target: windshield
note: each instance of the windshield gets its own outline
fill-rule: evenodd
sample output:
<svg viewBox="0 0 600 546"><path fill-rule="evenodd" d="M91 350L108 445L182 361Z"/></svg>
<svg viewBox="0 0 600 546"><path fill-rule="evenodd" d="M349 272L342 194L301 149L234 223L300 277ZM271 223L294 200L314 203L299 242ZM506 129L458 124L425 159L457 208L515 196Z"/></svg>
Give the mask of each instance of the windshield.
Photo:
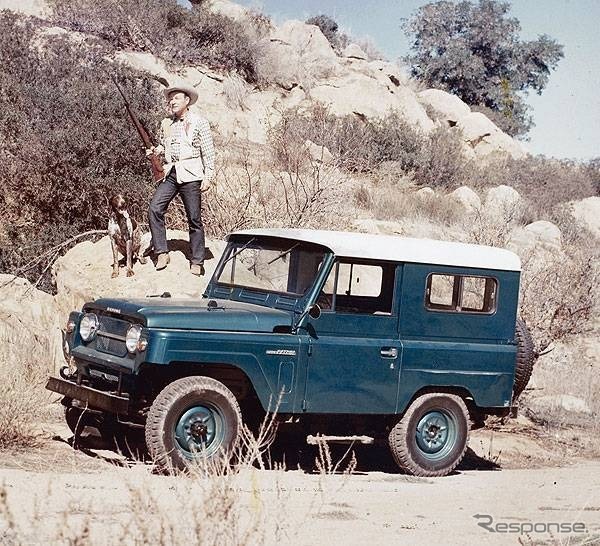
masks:
<svg viewBox="0 0 600 546"><path fill-rule="evenodd" d="M217 283L225 285L288 294L294 296L302 296L313 283L327 253L326 249L313 244L289 240L271 238L267 240L259 238L229 243L225 253L225 259L217 276Z"/></svg>

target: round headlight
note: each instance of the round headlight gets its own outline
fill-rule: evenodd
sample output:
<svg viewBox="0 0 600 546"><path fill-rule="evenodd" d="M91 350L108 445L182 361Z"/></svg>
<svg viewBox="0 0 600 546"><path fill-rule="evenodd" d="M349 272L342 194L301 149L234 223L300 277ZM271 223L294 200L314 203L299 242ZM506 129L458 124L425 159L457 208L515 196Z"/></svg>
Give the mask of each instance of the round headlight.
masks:
<svg viewBox="0 0 600 546"><path fill-rule="evenodd" d="M132 324L129 328L126 335L126 346L128 351L132 353L136 351L141 334L142 330L142 326L138 324Z"/></svg>
<svg viewBox="0 0 600 546"><path fill-rule="evenodd" d="M96 333L98 329L99 325L99 321L97 316L93 313L86 313L81 320L79 330L80 335L83 341L88 341L92 340Z"/></svg>

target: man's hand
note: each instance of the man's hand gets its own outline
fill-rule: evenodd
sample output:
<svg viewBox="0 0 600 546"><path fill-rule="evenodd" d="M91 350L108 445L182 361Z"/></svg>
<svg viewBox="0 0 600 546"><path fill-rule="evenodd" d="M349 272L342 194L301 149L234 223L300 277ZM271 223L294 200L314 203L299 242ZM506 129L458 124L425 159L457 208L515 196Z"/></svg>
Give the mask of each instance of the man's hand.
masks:
<svg viewBox="0 0 600 546"><path fill-rule="evenodd" d="M147 157L149 157L152 155L158 155L163 154L164 150L163 146L159 145L157 146L152 146L151 148L147 148L145 151Z"/></svg>

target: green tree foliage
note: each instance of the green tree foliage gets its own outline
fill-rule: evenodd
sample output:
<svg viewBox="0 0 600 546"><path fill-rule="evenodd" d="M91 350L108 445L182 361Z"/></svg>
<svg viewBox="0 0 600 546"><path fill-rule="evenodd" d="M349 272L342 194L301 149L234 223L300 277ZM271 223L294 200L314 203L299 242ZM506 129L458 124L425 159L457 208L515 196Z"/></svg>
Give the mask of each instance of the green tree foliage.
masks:
<svg viewBox="0 0 600 546"><path fill-rule="evenodd" d="M466 0L461 2L441 1L427 4L421 7L405 25L405 32L412 40L412 54L405 58L410 63L413 75L429 86L443 89L458 96L469 105L483 107L500 114L494 120L512 136L524 135L533 125L524 96L530 89L540 94L547 84L549 76L563 56L563 47L547 35L542 35L532 41L519 40L520 26L518 19L509 16L510 3L496 0L481 0L477 3Z"/></svg>
<svg viewBox="0 0 600 546"><path fill-rule="evenodd" d="M105 58L106 50L97 44L83 44L62 35L45 37L34 21L3 10L0 14L0 90L0 182L3 188L0 197L0 272L19 272L20 268L53 246L80 232L92 229L106 229L108 199L112 193L124 193L130 200L134 214L143 221L153 184L141 142L127 117L123 104L110 78L110 74L117 74L139 116L152 133L156 131L162 108L162 102L158 83L126 69L111 65ZM35 280L46 264L41 262L38 268L28 271L28 276Z"/></svg>

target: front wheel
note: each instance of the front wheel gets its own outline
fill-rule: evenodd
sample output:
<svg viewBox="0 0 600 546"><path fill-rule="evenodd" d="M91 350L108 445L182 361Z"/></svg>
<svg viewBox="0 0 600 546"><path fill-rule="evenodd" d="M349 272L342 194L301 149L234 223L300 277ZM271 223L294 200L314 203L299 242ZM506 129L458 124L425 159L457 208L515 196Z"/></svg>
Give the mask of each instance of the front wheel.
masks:
<svg viewBox="0 0 600 546"><path fill-rule="evenodd" d="M417 476L435 477L448 475L460 463L466 451L469 432L469 417L467 408L464 402L459 396L442 393L430 393L421 396L414 400L404 415L391 431L389 437L389 443L393 457L400 468L410 474Z"/></svg>
<svg viewBox="0 0 600 546"><path fill-rule="evenodd" d="M176 469L183 470L195 462L209 462L230 454L236 442L241 426L240 408L234 396L227 387L215 379L199 376L193 376L176 380L161 391L150 408L145 429L147 447L153 460L162 471L169 471Z"/></svg>

